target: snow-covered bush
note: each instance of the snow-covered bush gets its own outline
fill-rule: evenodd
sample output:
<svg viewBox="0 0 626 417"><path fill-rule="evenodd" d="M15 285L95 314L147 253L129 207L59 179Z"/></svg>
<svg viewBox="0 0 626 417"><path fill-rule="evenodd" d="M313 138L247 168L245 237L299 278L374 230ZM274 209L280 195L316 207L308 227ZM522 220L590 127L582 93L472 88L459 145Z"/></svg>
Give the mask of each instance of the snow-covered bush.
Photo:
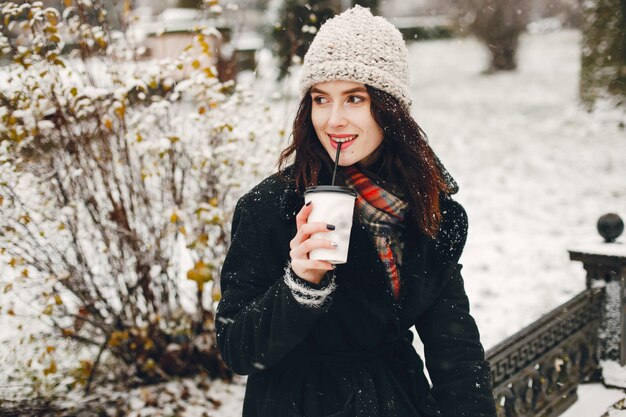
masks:
<svg viewBox="0 0 626 417"><path fill-rule="evenodd" d="M218 82L210 38L220 34L211 29L199 29L193 42L177 60L138 61L135 47L122 34L88 22L103 13L95 3L79 0L59 11L41 4L8 2L1 5L0 52L13 63L0 69L0 258L6 260L14 273L3 274L3 314L21 314L10 295L16 293L30 297L21 310L46 322L59 339L81 346L91 346L89 360L76 360L75 369L59 378L70 387L89 387L101 363L114 364L116 376L130 377L131 381L150 382L203 371L214 377L230 378L214 345L214 302L220 297L216 278L229 241L229 222L237 197L272 167L268 150L275 150L268 109L235 84ZM41 372L48 376L63 373L52 359Z"/></svg>

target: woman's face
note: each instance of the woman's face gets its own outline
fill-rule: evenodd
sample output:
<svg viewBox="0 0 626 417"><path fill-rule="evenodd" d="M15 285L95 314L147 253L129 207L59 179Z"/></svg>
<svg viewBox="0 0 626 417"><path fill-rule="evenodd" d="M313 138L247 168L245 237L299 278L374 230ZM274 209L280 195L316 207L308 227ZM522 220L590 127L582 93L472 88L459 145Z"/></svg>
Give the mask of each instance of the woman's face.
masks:
<svg viewBox="0 0 626 417"><path fill-rule="evenodd" d="M339 165L346 166L358 163L365 166L371 164L375 159L375 152L383 140L383 132L380 126L376 123L371 114L371 99L364 84L348 81L331 81L315 84L311 90L312 104L311 119L318 138L334 162L338 143L342 141Z"/></svg>

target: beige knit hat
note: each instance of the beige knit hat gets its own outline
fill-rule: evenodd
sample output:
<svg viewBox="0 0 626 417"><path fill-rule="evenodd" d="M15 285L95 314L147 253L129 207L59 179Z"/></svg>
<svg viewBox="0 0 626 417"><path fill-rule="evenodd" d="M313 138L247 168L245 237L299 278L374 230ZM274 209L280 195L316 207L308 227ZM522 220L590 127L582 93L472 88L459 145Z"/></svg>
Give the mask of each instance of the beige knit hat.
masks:
<svg viewBox="0 0 626 417"><path fill-rule="evenodd" d="M357 5L325 22L321 27L304 58L300 81L300 92L303 97L314 84L334 80L346 80L366 84L386 92L398 99L406 109L410 110L408 52L401 34L396 27L382 17L372 15L369 9Z"/></svg>

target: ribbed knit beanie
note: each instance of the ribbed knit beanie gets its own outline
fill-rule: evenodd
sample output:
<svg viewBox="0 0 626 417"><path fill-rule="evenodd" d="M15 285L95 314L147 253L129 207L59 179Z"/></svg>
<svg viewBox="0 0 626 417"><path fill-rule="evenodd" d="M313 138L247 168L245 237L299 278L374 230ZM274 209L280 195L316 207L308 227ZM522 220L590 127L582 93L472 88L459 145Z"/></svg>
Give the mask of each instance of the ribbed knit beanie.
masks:
<svg viewBox="0 0 626 417"><path fill-rule="evenodd" d="M366 84L386 92L398 99L405 108L409 111L411 103L409 87L408 52L401 34L396 27L382 17L372 15L369 9L357 5L330 19L322 25L305 55L300 80L300 93L303 97L313 85L322 82L337 80L346 80Z"/></svg>

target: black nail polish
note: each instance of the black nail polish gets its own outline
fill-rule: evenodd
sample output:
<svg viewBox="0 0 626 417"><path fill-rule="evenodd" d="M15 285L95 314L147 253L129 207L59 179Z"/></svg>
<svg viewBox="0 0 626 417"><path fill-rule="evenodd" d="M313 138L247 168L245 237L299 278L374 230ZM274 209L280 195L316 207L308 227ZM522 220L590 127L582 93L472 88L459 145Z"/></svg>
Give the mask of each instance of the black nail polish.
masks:
<svg viewBox="0 0 626 417"><path fill-rule="evenodd" d="M311 201L310 201L306 203L305 206L309 206L311 203Z"/></svg>
<svg viewBox="0 0 626 417"><path fill-rule="evenodd" d="M335 230L336 227L335 226L331 224L327 224L326 227L327 229L333 231L331 230Z"/></svg>

